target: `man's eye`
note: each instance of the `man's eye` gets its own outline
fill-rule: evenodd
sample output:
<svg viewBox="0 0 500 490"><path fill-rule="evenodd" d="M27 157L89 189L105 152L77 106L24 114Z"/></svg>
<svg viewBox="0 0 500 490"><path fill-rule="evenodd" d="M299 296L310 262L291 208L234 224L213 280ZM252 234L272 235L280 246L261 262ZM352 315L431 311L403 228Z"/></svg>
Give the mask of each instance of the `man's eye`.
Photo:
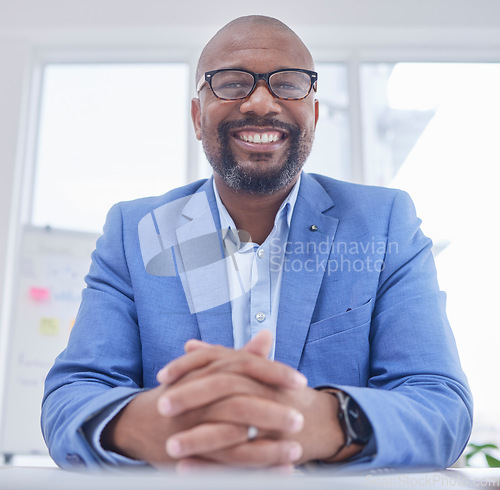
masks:
<svg viewBox="0 0 500 490"><path fill-rule="evenodd" d="M252 86L248 83L240 80L229 80L227 81L219 82L215 84L213 84L214 89L217 90L228 90L232 91L246 89L244 90L250 89L248 88Z"/></svg>
<svg viewBox="0 0 500 490"><path fill-rule="evenodd" d="M288 90L290 91L301 90L301 87L297 85L292 83L283 82L279 84L277 88L281 89L282 90Z"/></svg>
<svg viewBox="0 0 500 490"><path fill-rule="evenodd" d="M220 86L220 88L239 88L243 86L242 82L236 81L232 82L227 82Z"/></svg>

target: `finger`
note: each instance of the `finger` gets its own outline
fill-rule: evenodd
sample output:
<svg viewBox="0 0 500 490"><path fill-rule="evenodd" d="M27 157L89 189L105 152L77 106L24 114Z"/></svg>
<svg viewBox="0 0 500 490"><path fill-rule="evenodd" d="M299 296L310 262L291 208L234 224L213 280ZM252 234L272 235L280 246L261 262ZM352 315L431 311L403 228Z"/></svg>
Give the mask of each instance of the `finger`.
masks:
<svg viewBox="0 0 500 490"><path fill-rule="evenodd" d="M258 428L261 434L264 431L269 431L281 433L297 433L301 431L304 425L304 416L296 409L274 401L262 398L245 396L234 396L222 400L216 403L209 405L200 416L200 421L205 422L227 422L244 425L245 427L254 426Z"/></svg>
<svg viewBox="0 0 500 490"><path fill-rule="evenodd" d="M223 349L227 351L231 350L222 347L206 344L204 345L210 348L195 349L195 352L191 352L172 361L161 369L157 374L157 381L161 384L172 384L186 374L196 369L202 368L217 359L220 359L226 353L221 350ZM196 342L203 344L203 342L197 341ZM195 342L192 340L188 342Z"/></svg>
<svg viewBox="0 0 500 490"><path fill-rule="evenodd" d="M204 377L217 372L231 372L249 377L266 384L294 389L301 388L307 385L307 380L304 375L292 368L282 363L269 360L251 353L221 348L225 350L215 349L202 349L192 352L173 361L160 371L156 377L161 384L171 385L181 379L186 380Z"/></svg>
<svg viewBox="0 0 500 490"><path fill-rule="evenodd" d="M246 345L242 347L242 350L253 353L259 356L267 358L271 350L273 343L273 337L270 331L266 330L262 330L255 335Z"/></svg>
<svg viewBox="0 0 500 490"><path fill-rule="evenodd" d="M166 445L166 450L168 455L175 459L198 455L199 456L212 451L228 448L247 441L248 427L229 423L208 423L196 426L190 430L177 433L168 439Z"/></svg>
<svg viewBox="0 0 500 490"><path fill-rule="evenodd" d="M204 458L227 465L233 465L245 468L261 468L286 465L290 465L298 462L302 456L303 452L302 447L298 442L287 440L278 440L261 439L248 442L229 448L211 452L204 455Z"/></svg>
<svg viewBox="0 0 500 490"><path fill-rule="evenodd" d="M213 347L213 344L210 344L197 339L190 339L185 343L184 348L185 352L187 353L197 349Z"/></svg>
<svg viewBox="0 0 500 490"><path fill-rule="evenodd" d="M244 396L233 397L211 405L198 418L198 425L187 430L178 432L171 436L167 444L167 453L178 458L220 449L244 442L248 439L248 426L254 426L258 428L259 437L277 437L285 433L296 433L302 430L304 423L304 416L295 409L267 400Z"/></svg>
<svg viewBox="0 0 500 490"><path fill-rule="evenodd" d="M264 384L278 387L294 389L302 388L307 386L307 379L299 372L282 363L271 361L265 358L259 357L253 354L245 355L229 356L216 360L204 367L192 371L181 378L182 383L209 376L218 373L231 373L243 376Z"/></svg>
<svg viewBox="0 0 500 490"><path fill-rule="evenodd" d="M273 338L271 332L264 330L257 333L255 337L250 340L242 349L260 356L267 358L271 349L273 342ZM197 339L190 339L184 346L185 352L188 353L201 349L211 349L211 355L216 356L224 351L229 349L207 343ZM170 370L165 367L157 373L157 379L160 384L166 384L175 382L180 376L177 372L177 376ZM199 365L193 369L199 368ZM201 356L200 360L204 358Z"/></svg>
<svg viewBox="0 0 500 490"><path fill-rule="evenodd" d="M194 456L201 456L208 455L216 451L230 448L240 444L248 442L248 425L243 425L221 422L215 423L203 423L188 430L179 432L172 436L167 440L166 447L167 454L172 458L176 459Z"/></svg>
<svg viewBox="0 0 500 490"><path fill-rule="evenodd" d="M220 372L189 381L185 383L174 385L167 390L158 398L157 407L160 414L166 416L171 416L178 415L190 410L206 406L230 396L245 395L252 395L271 400L278 395L277 389L250 378L244 374L240 374Z"/></svg>
<svg viewBox="0 0 500 490"><path fill-rule="evenodd" d="M256 354L260 356L267 357L271 349L273 342L273 337L270 331L266 330L263 330L259 332L242 347L242 350ZM186 353L197 349L213 347L213 345L196 339L190 339L184 346Z"/></svg>
<svg viewBox="0 0 500 490"><path fill-rule="evenodd" d="M173 386L158 398L157 407L160 414L166 416L173 416L181 414L187 411L202 407L223 399L229 396L248 394L266 397L265 394L266 387L253 381L249 378L230 373L217 373L207 377L199 378L186 383Z"/></svg>

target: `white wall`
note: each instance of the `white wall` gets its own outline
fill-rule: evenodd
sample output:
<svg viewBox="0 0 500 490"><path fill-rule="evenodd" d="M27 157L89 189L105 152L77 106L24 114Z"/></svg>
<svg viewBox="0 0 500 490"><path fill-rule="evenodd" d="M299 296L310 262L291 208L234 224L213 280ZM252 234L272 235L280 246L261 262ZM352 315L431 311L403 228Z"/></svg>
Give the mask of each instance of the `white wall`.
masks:
<svg viewBox="0 0 500 490"><path fill-rule="evenodd" d="M15 170L19 168L20 156L20 149L18 145L21 122L23 103L25 96L27 61L29 57L29 45L24 40L0 39L0 188L0 301L3 297L4 286L7 261L7 246L11 235L9 231L14 202L20 199L14 199L15 191L18 186L19 177ZM2 303L0 303L0 320L4 311Z"/></svg>
<svg viewBox="0 0 500 490"><path fill-rule="evenodd" d="M26 128L32 60L47 50L58 50L98 48L105 52L119 50L125 58L136 49L167 51L174 57L195 61L200 49L213 33L227 21L240 15L255 13L275 16L286 22L302 36L318 60L352 59L358 57L381 60L398 58L414 59L500 60L500 3L496 0L316 0L312 2L292 0L271 3L266 0L254 0L238 8L233 0L185 0L181 1L153 0L0 0L0 299L6 299L6 272L13 253L12 234L20 212L21 176L26 160L25 148ZM5 318L5 303L2 303L2 318Z"/></svg>

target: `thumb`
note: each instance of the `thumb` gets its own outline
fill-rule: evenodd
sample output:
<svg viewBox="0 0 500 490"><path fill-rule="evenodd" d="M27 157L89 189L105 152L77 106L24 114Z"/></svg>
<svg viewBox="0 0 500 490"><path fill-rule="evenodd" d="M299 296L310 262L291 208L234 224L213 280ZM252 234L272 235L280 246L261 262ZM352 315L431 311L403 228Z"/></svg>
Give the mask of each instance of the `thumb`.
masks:
<svg viewBox="0 0 500 490"><path fill-rule="evenodd" d="M266 330L263 330L258 333L243 346L241 350L255 354L262 357L267 357L271 350L273 343L273 337L270 331Z"/></svg>

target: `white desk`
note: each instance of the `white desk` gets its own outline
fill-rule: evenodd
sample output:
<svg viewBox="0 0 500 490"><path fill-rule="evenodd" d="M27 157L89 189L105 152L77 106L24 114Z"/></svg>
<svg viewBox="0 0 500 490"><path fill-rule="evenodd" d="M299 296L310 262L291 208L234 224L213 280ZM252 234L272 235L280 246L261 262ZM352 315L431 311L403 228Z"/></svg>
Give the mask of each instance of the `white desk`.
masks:
<svg viewBox="0 0 500 490"><path fill-rule="evenodd" d="M487 488L491 489L500 488L500 469L453 469L440 472L422 473L409 473L379 472L371 474L360 474L353 476L337 476L329 474L308 475L298 474L287 476L262 472L207 472L186 476L181 476L168 472L163 473L127 470L114 473L78 473L68 472L55 468L42 468L10 467L0 467L0 490L7 490L161 490L165 490L181 488L185 490L263 490L267 489L278 490L327 490L342 489L389 488L393 489L416 488L477 489Z"/></svg>

